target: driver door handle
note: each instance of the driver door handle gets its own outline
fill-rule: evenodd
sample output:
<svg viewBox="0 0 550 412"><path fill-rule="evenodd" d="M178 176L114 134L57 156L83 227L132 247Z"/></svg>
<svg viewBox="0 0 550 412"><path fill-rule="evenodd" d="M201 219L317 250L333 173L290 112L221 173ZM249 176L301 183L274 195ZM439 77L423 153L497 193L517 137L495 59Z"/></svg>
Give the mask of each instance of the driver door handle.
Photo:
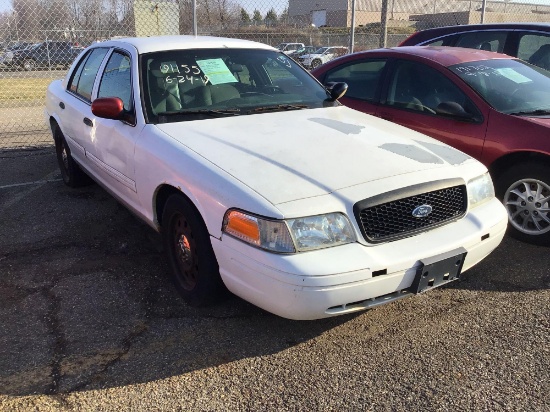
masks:
<svg viewBox="0 0 550 412"><path fill-rule="evenodd" d="M93 121L86 117L83 119L83 123L90 127L93 127Z"/></svg>

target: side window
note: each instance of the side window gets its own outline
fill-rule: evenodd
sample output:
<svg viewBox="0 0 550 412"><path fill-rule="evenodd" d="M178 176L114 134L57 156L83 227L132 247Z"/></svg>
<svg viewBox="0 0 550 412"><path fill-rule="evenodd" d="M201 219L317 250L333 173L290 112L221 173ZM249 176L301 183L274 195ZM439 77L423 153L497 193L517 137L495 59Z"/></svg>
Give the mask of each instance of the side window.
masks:
<svg viewBox="0 0 550 412"><path fill-rule="evenodd" d="M520 37L517 57L537 66L550 70L550 35L534 34L525 34Z"/></svg>
<svg viewBox="0 0 550 412"><path fill-rule="evenodd" d="M421 45L438 46L453 46L456 41L458 37L458 35L454 34L452 35L448 35L442 38L437 39L420 43Z"/></svg>
<svg viewBox="0 0 550 412"><path fill-rule="evenodd" d="M425 44L425 45L434 46L442 46L444 42L444 40L442 39L434 41L426 43Z"/></svg>
<svg viewBox="0 0 550 412"><path fill-rule="evenodd" d="M361 60L337 68L327 73L324 83L333 82L344 82L348 84L348 90L345 97L369 101L374 101L376 92L381 80L383 71L388 61L376 59L377 60Z"/></svg>
<svg viewBox="0 0 550 412"><path fill-rule="evenodd" d="M90 102L94 82L99 68L108 50L107 48L95 48L87 56L86 60L81 62L76 70L75 74L71 80L69 89ZM78 74L78 79L76 80Z"/></svg>
<svg viewBox="0 0 550 412"><path fill-rule="evenodd" d="M128 111L133 110L132 93L131 70L130 57L117 51L114 51L110 57L104 71L101 79L98 93L98 97L118 97L123 101L125 110Z"/></svg>
<svg viewBox="0 0 550 412"><path fill-rule="evenodd" d="M81 59L75 69L69 81L67 89L74 93L76 93L77 87L84 65L90 54L90 52L87 52Z"/></svg>
<svg viewBox="0 0 550 412"><path fill-rule="evenodd" d="M446 102L451 102L459 104L467 112L473 114L477 114L478 110L470 100L452 81L436 70L419 63L404 61L398 63L391 79L386 104L400 108L432 114L436 114L439 104Z"/></svg>
<svg viewBox="0 0 550 412"><path fill-rule="evenodd" d="M455 47L471 48L489 51L502 53L508 33L504 31L487 31L485 32L473 32L460 35Z"/></svg>

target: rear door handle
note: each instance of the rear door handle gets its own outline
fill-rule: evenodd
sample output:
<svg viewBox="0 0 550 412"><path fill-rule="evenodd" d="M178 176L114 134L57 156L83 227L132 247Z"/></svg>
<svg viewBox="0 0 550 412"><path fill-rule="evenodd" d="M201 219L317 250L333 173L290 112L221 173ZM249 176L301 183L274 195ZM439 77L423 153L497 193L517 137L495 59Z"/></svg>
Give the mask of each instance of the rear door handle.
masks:
<svg viewBox="0 0 550 412"><path fill-rule="evenodd" d="M59 102L59 106L61 109L65 109L65 104L63 102Z"/></svg>
<svg viewBox="0 0 550 412"><path fill-rule="evenodd" d="M83 123L87 125L88 126L93 127L93 121L86 117L83 119Z"/></svg>

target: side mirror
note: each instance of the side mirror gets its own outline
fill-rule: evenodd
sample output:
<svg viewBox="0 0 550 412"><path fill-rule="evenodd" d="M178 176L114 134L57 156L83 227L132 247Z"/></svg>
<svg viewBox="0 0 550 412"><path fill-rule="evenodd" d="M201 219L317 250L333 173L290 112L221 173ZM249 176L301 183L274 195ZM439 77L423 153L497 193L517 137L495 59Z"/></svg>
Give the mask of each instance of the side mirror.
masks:
<svg viewBox="0 0 550 412"><path fill-rule="evenodd" d="M117 97L107 97L105 98L98 98L93 101L91 106L91 110L94 115L101 118L109 119L118 120L122 119L124 112L124 107L123 103L121 99Z"/></svg>
<svg viewBox="0 0 550 412"><path fill-rule="evenodd" d="M439 104L436 108L436 112L437 114L465 121L476 122L480 121L479 117L469 113L465 111L462 105L456 102L448 101Z"/></svg>
<svg viewBox="0 0 550 412"><path fill-rule="evenodd" d="M332 102L337 100L343 96L347 91L348 87L347 83L341 82L328 82L325 86L331 97L327 100Z"/></svg>

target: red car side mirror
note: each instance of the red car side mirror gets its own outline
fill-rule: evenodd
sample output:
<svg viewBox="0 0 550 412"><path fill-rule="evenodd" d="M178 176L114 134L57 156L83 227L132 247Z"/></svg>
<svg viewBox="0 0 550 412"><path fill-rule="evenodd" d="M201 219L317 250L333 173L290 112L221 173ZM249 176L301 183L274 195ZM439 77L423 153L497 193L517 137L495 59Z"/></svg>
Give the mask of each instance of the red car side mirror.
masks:
<svg viewBox="0 0 550 412"><path fill-rule="evenodd" d="M104 98L98 98L93 101L91 106L91 110L94 115L98 117L103 118L117 120L121 119L124 112L124 107L123 103L121 99L117 97L106 97Z"/></svg>

